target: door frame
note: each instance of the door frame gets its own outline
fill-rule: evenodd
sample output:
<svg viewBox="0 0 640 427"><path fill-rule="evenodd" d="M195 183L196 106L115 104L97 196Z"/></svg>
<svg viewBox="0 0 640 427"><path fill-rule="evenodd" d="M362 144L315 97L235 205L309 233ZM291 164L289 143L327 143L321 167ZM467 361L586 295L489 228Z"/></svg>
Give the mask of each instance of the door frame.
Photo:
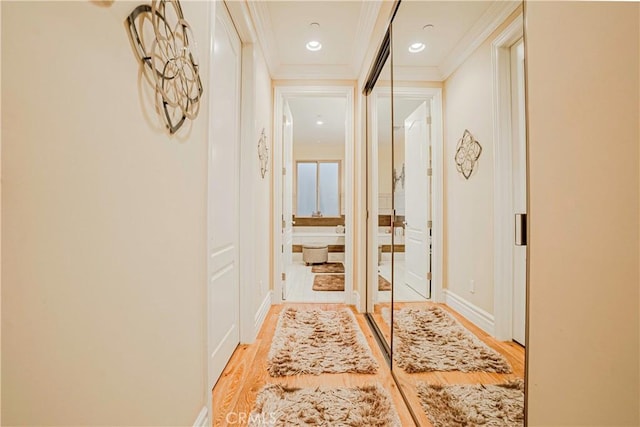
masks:
<svg viewBox="0 0 640 427"><path fill-rule="evenodd" d="M355 263L353 247L354 243L353 211L354 205L354 96L355 86L290 85L282 85L276 84L274 88L273 141L273 198L272 223L273 227L272 266L274 289L272 296L272 304L282 303L282 270L280 261L282 228L282 175L283 136L280 124L283 114L283 108L284 100L295 97L311 96L322 97L338 97L346 99L345 135L345 160L343 165L345 212L345 298L344 303L358 305L359 295L354 291L353 280Z"/></svg>
<svg viewBox="0 0 640 427"><path fill-rule="evenodd" d="M215 1L209 3L209 38L207 42L209 55L208 70L208 81L213 82L213 66L217 7L226 7L241 42L241 73L240 77L241 91L239 100L240 106L240 138L238 154L239 196L240 224L252 220L253 192L252 180L246 179L254 170L255 142L257 138L253 119L255 114L254 99L255 87L253 83L255 79L254 64L254 50L258 49L257 38L246 3L240 2ZM239 261L239 318L240 343L250 343L254 341L262 319L258 319L251 309L250 304L240 304L248 299L252 290L250 284L255 282L253 270L246 267L252 265L255 254L253 249L251 237L248 232L241 227L238 243ZM209 270L204 284L206 315L204 322L204 358L206 377L204 381L206 412L203 408L195 425L202 426L210 425L213 419L212 406L212 397L213 385L209 384L209 369L208 358L215 343L209 343L209 318L212 312L210 302L212 297L208 291ZM207 106L218 95L214 84L207 84L206 89ZM213 138L212 119L208 117L208 130L207 153L211 152ZM213 208L207 195L206 209L208 214L209 209ZM209 249L207 244L207 259L209 255ZM206 168L211 169L209 163Z"/></svg>
<svg viewBox="0 0 640 427"><path fill-rule="evenodd" d="M445 302L445 297L443 286L443 235L444 231L443 224L443 197L444 191L443 176L444 166L443 115L442 88L430 88L393 85L393 98L397 96L408 99L428 100L431 118L432 146L432 249L432 302ZM377 241L378 220L373 215L369 215L366 233L374 238L369 240L369 246L367 250L367 283L375 285L367 289L367 310L373 306L374 296L377 292L377 273L368 267L372 265L377 265L377 244L374 248L370 243ZM373 125L377 120L377 99L381 94L391 96L391 87L380 87L370 93L367 97L367 132L372 136L371 141L377 140L377 127ZM376 211L378 206L377 194L378 186L373 184L373 176L377 176L378 146L370 146L369 159L373 164L368 165L367 190L369 195L368 208L371 212ZM362 241L367 242L366 237L362 237ZM364 142L369 145L369 140Z"/></svg>
<svg viewBox="0 0 640 427"><path fill-rule="evenodd" d="M494 336L499 340L511 340L513 336L512 316L513 298L513 265L514 257L513 248L515 236L513 213L513 198L512 191L513 179L511 99L511 59L510 47L524 35L524 24L523 15L519 14L507 28L492 42L493 112L493 129L495 144L493 189L494 193Z"/></svg>

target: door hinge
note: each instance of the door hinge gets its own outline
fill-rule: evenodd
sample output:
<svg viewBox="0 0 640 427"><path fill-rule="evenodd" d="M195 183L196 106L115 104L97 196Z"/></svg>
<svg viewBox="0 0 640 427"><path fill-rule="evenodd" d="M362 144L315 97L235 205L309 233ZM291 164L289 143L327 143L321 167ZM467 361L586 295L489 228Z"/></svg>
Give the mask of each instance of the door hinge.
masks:
<svg viewBox="0 0 640 427"><path fill-rule="evenodd" d="M281 273L281 275L282 281L286 281L286 273L282 272L284 273Z"/></svg>
<svg viewBox="0 0 640 427"><path fill-rule="evenodd" d="M432 220L428 220L427 223L427 228L431 229L433 226Z"/></svg>
<svg viewBox="0 0 640 427"><path fill-rule="evenodd" d="M430 116L428 116L426 120L426 123L430 125L432 124L432 117Z"/></svg>
<svg viewBox="0 0 640 427"><path fill-rule="evenodd" d="M283 167L282 172L283 175L286 175L286 167Z"/></svg>
<svg viewBox="0 0 640 427"><path fill-rule="evenodd" d="M430 166L427 170L427 176L432 176L433 174L433 170Z"/></svg>
<svg viewBox="0 0 640 427"><path fill-rule="evenodd" d="M281 252L284 253L284 245L281 245Z"/></svg>
<svg viewBox="0 0 640 427"><path fill-rule="evenodd" d="M282 227L283 229L286 228L286 221L283 215L282 220Z"/></svg>
<svg viewBox="0 0 640 427"><path fill-rule="evenodd" d="M427 274L427 280L432 280L432 274L433 273L429 272Z"/></svg>

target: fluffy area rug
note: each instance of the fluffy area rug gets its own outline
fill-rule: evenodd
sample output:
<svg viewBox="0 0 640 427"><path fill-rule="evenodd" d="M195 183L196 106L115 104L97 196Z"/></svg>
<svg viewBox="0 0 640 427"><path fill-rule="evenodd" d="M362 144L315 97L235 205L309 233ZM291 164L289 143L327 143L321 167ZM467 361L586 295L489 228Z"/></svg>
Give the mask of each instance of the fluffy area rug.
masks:
<svg viewBox="0 0 640 427"><path fill-rule="evenodd" d="M394 319L393 332L394 346L393 357L397 365L409 373L414 373L436 371L455 371L470 372L477 371L503 373L511 373L512 369L506 358L484 343L443 309L436 306L431 306L424 308L405 308L394 311Z"/></svg>
<svg viewBox="0 0 640 427"><path fill-rule="evenodd" d="M435 427L462 427L475 426L498 427L519 427L524 425L524 382L520 379L505 384L491 385L474 384L470 385L433 385L422 383L417 385L418 394L423 408L428 417Z"/></svg>
<svg viewBox="0 0 640 427"><path fill-rule="evenodd" d="M254 427L265 426L339 426L372 427L401 426L398 416L388 393L379 385L372 385L349 388L308 388L304 389L292 388L272 384L264 387L258 394L256 404L249 418L249 425Z"/></svg>
<svg viewBox="0 0 640 427"><path fill-rule="evenodd" d="M392 287L390 282L380 275L378 275L378 290L381 291L391 291Z"/></svg>
<svg viewBox="0 0 640 427"><path fill-rule="evenodd" d="M312 289L315 291L344 291L345 287L345 278L344 274L324 274L320 275L315 275Z"/></svg>
<svg viewBox="0 0 640 427"><path fill-rule="evenodd" d="M312 265L312 273L345 273L345 269L343 263L324 263L326 264Z"/></svg>
<svg viewBox="0 0 640 427"><path fill-rule="evenodd" d="M335 310L304 310L292 308L285 308L280 315L268 357L268 372L275 377L303 374L342 373L355 373L372 374L377 371L377 364L351 310L347 309Z"/></svg>

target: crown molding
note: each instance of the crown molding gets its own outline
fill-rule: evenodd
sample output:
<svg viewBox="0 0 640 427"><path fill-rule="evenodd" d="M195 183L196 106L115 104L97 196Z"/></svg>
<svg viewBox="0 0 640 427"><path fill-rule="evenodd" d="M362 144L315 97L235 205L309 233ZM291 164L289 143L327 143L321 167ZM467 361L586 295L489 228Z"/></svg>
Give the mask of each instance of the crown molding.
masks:
<svg viewBox="0 0 640 427"><path fill-rule="evenodd" d="M265 58L266 63L272 77L275 71L280 67L280 59L277 51L275 37L272 28L273 28L267 2L263 1L246 1L254 25L256 37Z"/></svg>
<svg viewBox="0 0 640 427"><path fill-rule="evenodd" d="M351 65L325 65L291 64L289 65L282 65L272 72L272 79L277 80L316 79L321 80L353 80L355 79Z"/></svg>
<svg viewBox="0 0 640 427"><path fill-rule="evenodd" d="M363 1L361 5L361 10L352 53L352 74L351 78L356 79L362 68L365 56L367 52L367 48L371 39L380 11L383 2L378 0L376 1Z"/></svg>
<svg viewBox="0 0 640 427"><path fill-rule="evenodd" d="M443 76L439 68L434 66L394 66L394 81L435 81L439 82L444 80Z"/></svg>
<svg viewBox="0 0 640 427"><path fill-rule="evenodd" d="M446 80L495 30L503 23L510 14L514 12L521 3L517 1L495 1L465 35L444 60L440 66L440 72L442 76L442 80Z"/></svg>

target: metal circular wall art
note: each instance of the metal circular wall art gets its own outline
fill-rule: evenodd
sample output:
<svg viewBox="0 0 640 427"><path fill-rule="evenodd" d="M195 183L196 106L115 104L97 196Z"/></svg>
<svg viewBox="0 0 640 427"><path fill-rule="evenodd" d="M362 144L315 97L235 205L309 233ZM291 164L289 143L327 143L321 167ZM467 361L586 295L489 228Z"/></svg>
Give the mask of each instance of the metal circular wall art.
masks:
<svg viewBox="0 0 640 427"><path fill-rule="evenodd" d="M175 133L184 123L186 119L194 120L198 115L203 88L199 74L199 67L195 49L195 40L192 29L184 17L179 0L153 0L150 5L143 4L135 8L127 18L127 28L137 55L143 66L150 82L154 85L159 106L170 134Z"/></svg>
<svg viewBox="0 0 640 427"><path fill-rule="evenodd" d="M469 131L465 129L462 137L458 142L455 156L455 160L458 172L462 173L465 179L469 179L482 152L482 147Z"/></svg>
<svg viewBox="0 0 640 427"><path fill-rule="evenodd" d="M260 161L261 173L262 178L264 178L268 169L269 152L267 144L267 138L265 134L265 130L263 127L261 134L258 144L258 156Z"/></svg>

